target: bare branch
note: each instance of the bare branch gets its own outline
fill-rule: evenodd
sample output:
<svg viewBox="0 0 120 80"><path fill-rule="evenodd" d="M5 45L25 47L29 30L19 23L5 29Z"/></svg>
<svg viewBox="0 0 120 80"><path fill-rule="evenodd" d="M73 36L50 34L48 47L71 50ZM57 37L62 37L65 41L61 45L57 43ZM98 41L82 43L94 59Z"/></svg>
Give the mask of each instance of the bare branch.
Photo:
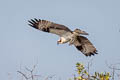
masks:
<svg viewBox="0 0 120 80"><path fill-rule="evenodd" d="M36 77L40 77L40 75L37 75L33 73L35 71L37 64L35 64L35 66L34 64L32 68L29 68L25 67L25 71L27 71L27 73L24 73L20 71L16 71L19 73L27 80L35 80Z"/></svg>
<svg viewBox="0 0 120 80"><path fill-rule="evenodd" d="M116 65L120 64L120 63L112 64L108 65L107 61L105 62L107 66L107 67L111 69L120 70L120 68L116 68Z"/></svg>
<svg viewBox="0 0 120 80"><path fill-rule="evenodd" d="M25 75L27 74L25 74L20 71L16 71L19 73L27 80L30 79Z"/></svg>
<svg viewBox="0 0 120 80"><path fill-rule="evenodd" d="M44 79L47 80L50 78L51 79L56 75L52 75L47 77Z"/></svg>

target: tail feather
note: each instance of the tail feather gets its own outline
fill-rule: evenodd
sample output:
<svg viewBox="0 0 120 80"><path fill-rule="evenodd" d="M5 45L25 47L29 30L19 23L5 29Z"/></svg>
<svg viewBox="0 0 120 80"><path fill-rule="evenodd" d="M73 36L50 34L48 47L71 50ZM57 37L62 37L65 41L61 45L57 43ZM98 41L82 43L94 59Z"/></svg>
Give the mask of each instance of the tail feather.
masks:
<svg viewBox="0 0 120 80"><path fill-rule="evenodd" d="M75 32L79 34L88 35L90 35L88 33L79 29L76 29L72 32Z"/></svg>

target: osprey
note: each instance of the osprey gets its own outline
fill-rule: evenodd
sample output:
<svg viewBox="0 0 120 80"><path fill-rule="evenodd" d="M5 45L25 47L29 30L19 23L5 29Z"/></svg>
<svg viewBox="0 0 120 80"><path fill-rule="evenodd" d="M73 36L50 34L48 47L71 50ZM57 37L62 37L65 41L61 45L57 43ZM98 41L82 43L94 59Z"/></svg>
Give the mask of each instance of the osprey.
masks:
<svg viewBox="0 0 120 80"><path fill-rule="evenodd" d="M96 54L97 54L97 50L96 49L93 45L86 37L80 35L88 35L88 33L86 33L86 32L79 29L74 29L76 30L72 31L67 27L63 25L52 22L45 20L38 19L34 18L36 19L32 19L28 21L30 26L34 27L35 28L44 32L52 33L57 35L61 38L57 41L57 44L63 44L69 42L69 45L73 45L86 56L90 56Z"/></svg>

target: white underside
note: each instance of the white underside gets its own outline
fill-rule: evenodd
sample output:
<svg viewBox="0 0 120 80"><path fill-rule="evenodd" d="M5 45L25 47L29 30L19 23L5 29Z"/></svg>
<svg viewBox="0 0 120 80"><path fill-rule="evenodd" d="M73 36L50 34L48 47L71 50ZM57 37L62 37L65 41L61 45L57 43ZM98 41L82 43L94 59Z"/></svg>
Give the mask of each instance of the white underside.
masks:
<svg viewBox="0 0 120 80"><path fill-rule="evenodd" d="M59 44L63 44L69 42L70 42L70 44L74 42L74 37L75 39L76 34L72 34L70 35L69 35L65 36L67 35L60 37L60 40L58 40Z"/></svg>
<svg viewBox="0 0 120 80"><path fill-rule="evenodd" d="M58 40L60 44L63 44L68 42L70 40L66 40L64 37L60 37L60 40Z"/></svg>

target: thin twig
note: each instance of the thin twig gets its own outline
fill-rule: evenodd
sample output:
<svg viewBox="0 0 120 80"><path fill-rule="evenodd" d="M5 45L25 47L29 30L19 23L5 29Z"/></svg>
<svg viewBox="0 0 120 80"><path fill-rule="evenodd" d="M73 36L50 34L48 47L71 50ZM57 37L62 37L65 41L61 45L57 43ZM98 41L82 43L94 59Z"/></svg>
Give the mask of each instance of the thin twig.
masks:
<svg viewBox="0 0 120 80"><path fill-rule="evenodd" d="M27 80L29 79L25 74L20 71L16 71L19 73Z"/></svg>

